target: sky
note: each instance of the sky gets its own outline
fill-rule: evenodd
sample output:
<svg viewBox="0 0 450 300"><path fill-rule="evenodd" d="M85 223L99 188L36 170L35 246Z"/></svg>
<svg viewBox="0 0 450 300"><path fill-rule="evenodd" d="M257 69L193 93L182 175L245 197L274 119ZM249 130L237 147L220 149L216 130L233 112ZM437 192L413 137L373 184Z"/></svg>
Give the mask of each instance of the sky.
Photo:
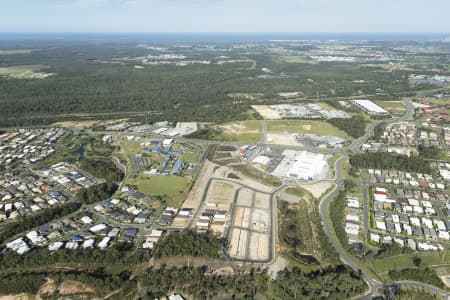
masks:
<svg viewBox="0 0 450 300"><path fill-rule="evenodd" d="M0 32L174 32L259 32L332 33L336 32L393 33L450 33L450 0L271 0L98 0L0 0Z"/></svg>

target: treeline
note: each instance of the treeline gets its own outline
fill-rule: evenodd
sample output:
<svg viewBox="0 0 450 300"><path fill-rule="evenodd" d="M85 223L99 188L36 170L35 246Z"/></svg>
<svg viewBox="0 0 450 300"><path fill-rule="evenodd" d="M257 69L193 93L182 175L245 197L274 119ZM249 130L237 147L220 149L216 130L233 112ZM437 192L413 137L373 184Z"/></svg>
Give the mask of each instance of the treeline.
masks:
<svg viewBox="0 0 450 300"><path fill-rule="evenodd" d="M265 273L261 272L252 271L238 275L222 276L215 275L207 272L207 267L194 268L192 267L184 267L182 268L176 268L150 269L146 274L139 278L140 282L147 290L147 299L153 299L160 298L166 295L168 291L176 291L182 294L186 294L190 295L195 299L214 299L227 296L231 298L238 296L244 299L252 299L259 293L266 293L268 286L268 279Z"/></svg>
<svg viewBox="0 0 450 300"><path fill-rule="evenodd" d="M353 166L357 168L370 169L385 169L402 171L409 172L425 173L430 174L432 173L432 169L430 163L423 159L413 156L409 157L388 153L382 153L378 152L376 153L361 153L353 154L350 158L350 162Z"/></svg>
<svg viewBox="0 0 450 300"><path fill-rule="evenodd" d="M25 269L33 267L49 266L60 263L103 264L101 265L116 264L130 265L141 263L150 259L150 255L148 252L132 251L135 246L133 243L116 243L104 250L101 250L97 248L87 249L78 249L74 250L68 249L63 249L53 252L48 251L46 248L38 248L34 249L25 255L19 255L11 251L8 251L0 255L0 267L3 269L20 267Z"/></svg>
<svg viewBox="0 0 450 300"><path fill-rule="evenodd" d="M118 291L110 298L115 299L125 299L131 296L130 293L136 293L137 285L136 279L131 279L131 271L125 271L118 273L107 273L100 269L99 270L84 272L71 271L67 272L60 272L49 275L53 279L58 283L61 283L65 281L77 281L93 289L95 295L102 297L111 292Z"/></svg>
<svg viewBox="0 0 450 300"><path fill-rule="evenodd" d="M334 248L324 232L318 207L318 201L315 199L311 201L312 208L308 206L304 200L294 206L283 201L279 201L280 219L280 223L278 232L280 240L284 243L285 247L290 248L289 255L299 262L306 264L330 264L339 262L338 256Z"/></svg>
<svg viewBox="0 0 450 300"><path fill-rule="evenodd" d="M367 123L366 122L362 116L353 116L352 118L348 119L341 119L343 118L335 119L331 119L327 122L342 130L347 133L350 137L356 138L360 137L364 135Z"/></svg>
<svg viewBox="0 0 450 300"><path fill-rule="evenodd" d="M203 233L198 233L192 230L186 230L181 232L173 232L168 234L156 244L152 254L156 258L179 256L188 256L207 257L218 258L223 251L223 247L220 240L211 234Z"/></svg>
<svg viewBox="0 0 450 300"><path fill-rule="evenodd" d="M445 289L445 286L441 279L438 276L435 271L429 268L407 268L400 270L390 270L388 273L389 278L395 281L404 280L408 280L421 282L435 286L442 289Z"/></svg>
<svg viewBox="0 0 450 300"><path fill-rule="evenodd" d="M348 248L349 244L348 243L347 235L345 231L345 217L346 197L347 195L345 191L340 191L338 195L331 201L330 206L329 212L332 223L337 236L344 248Z"/></svg>
<svg viewBox="0 0 450 300"><path fill-rule="evenodd" d="M136 50L135 43L114 48L112 44L100 43L94 47L88 43L81 42L77 46L58 44L53 47L45 45L28 55L13 55L3 56L0 64L5 67L19 65L40 65L51 66L46 71L57 74L42 80L25 80L0 78L0 110L2 114L0 126L9 126L45 124L66 118L77 118L72 114L123 112L149 113L150 121L163 120L178 121L221 122L246 118L250 101L243 99L236 100L228 96L231 92L262 93L266 97L263 101L272 102L277 95L273 91L302 91L306 98L317 97L317 91L321 92L320 97L347 97L357 95L361 90L361 85L353 80L365 80L363 92L367 94L376 94L378 87L383 86L388 98L391 93L409 91L413 92L404 74L400 71L395 73L374 72L378 67L363 67L356 63L327 63L309 64L284 62L278 55L266 53L263 45L260 51L237 50L221 52L232 58L248 57L278 74L283 73L288 76L274 76L270 78L257 78L261 74L261 70L249 68L249 64L193 65L182 67L162 65L158 66L145 66L144 69L136 70L133 61L116 64L101 63L97 61L110 61L117 58L143 56L153 52L143 48ZM209 54L204 51L193 53L192 49L186 50L176 49L177 53L204 60Z"/></svg>
<svg viewBox="0 0 450 300"><path fill-rule="evenodd" d="M88 294L94 294L100 298L111 292L118 291L110 299L126 299L126 295L132 293L136 293L136 280L130 278L130 272L126 271L118 273L107 273L100 269L99 270L87 271L48 272L23 272L9 274L0 276L0 294L9 294L28 293L36 295L42 286L48 279L52 279L55 288L60 284L66 281L74 281L78 282L94 290ZM56 288L52 294L46 294L40 295L46 299L61 299Z"/></svg>
<svg viewBox="0 0 450 300"><path fill-rule="evenodd" d="M67 203L60 206L54 208L44 209L36 214L27 216L20 218L12 223L7 223L0 227L0 244L6 240L13 237L18 234L49 222L55 219L63 217L78 210L81 206L81 203L75 203Z"/></svg>
<svg viewBox="0 0 450 300"><path fill-rule="evenodd" d="M44 283L46 278L41 274L37 273L14 273L11 274L0 276L0 295L9 294L28 293L32 294L36 294Z"/></svg>
<svg viewBox="0 0 450 300"><path fill-rule="evenodd" d="M118 187L115 183L107 182L104 183L92 186L86 189L84 189L76 195L77 199L83 203L86 204L93 204L93 203L105 200L111 197L116 191Z"/></svg>
<svg viewBox="0 0 450 300"><path fill-rule="evenodd" d="M111 183L120 182L123 178L123 174L114 164L111 160L105 159L90 159L84 158L80 160L80 168L85 171L95 176L96 177L105 179L107 182Z"/></svg>
<svg viewBox="0 0 450 300"><path fill-rule="evenodd" d="M294 267L290 270L287 269L280 273L276 280L272 282L273 293L277 299L349 299L357 295L363 294L367 289L367 285L360 276L348 267L341 265L324 269L305 273L300 268Z"/></svg>
<svg viewBox="0 0 450 300"><path fill-rule="evenodd" d="M428 159L437 160L442 159L443 157L445 161L446 154L446 151L438 148L439 147L434 146L430 146L428 147L423 145L419 145L418 148L419 153L420 157Z"/></svg>

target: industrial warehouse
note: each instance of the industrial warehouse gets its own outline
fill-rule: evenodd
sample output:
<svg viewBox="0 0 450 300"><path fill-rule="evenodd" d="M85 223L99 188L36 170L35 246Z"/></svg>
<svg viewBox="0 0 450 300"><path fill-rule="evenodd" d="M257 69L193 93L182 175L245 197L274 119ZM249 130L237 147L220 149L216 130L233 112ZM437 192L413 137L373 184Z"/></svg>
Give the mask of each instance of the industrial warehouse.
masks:
<svg viewBox="0 0 450 300"><path fill-rule="evenodd" d="M329 174L329 169L328 160L331 156L326 154L309 152L307 151L297 151L286 149L279 156L271 155L273 156L265 155L258 155L251 161L251 165L260 170L271 174L278 177L283 177L311 181L321 180L327 178Z"/></svg>
<svg viewBox="0 0 450 300"><path fill-rule="evenodd" d="M373 102L369 100L352 100L351 102L356 106L365 112L371 115L378 116L388 116L389 112Z"/></svg>

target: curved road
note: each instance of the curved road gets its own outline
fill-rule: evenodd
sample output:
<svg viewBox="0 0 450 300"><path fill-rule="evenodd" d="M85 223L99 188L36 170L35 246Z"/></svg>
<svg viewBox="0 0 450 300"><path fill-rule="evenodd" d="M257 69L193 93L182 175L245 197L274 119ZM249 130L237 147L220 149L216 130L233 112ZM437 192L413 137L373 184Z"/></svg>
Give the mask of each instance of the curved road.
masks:
<svg viewBox="0 0 450 300"><path fill-rule="evenodd" d="M342 161L348 158L347 154L340 152L341 156L334 162L335 176L335 188L326 195L321 201L319 205L320 213L325 232L343 263L349 266L355 271L361 271L363 278L369 287L368 293L357 298L360 299L371 299L376 296L380 296L378 290L383 287L383 283L372 277L359 268L349 253L348 253L340 246L340 242L334 234L332 225L327 212L327 207L331 200L336 197L342 187L340 170L339 166ZM449 297L448 293L439 289L439 288L419 282L409 281L398 281L397 284L404 288L417 288L424 289L441 296ZM355 140L348 148L350 152L359 150L362 145L372 136L373 136L375 127L383 121L379 120L370 124L366 130L366 133L361 137ZM408 121L413 119L414 113L414 108L410 98L404 98L403 100L407 108L405 115L399 118L393 118L387 122L390 123L401 121Z"/></svg>

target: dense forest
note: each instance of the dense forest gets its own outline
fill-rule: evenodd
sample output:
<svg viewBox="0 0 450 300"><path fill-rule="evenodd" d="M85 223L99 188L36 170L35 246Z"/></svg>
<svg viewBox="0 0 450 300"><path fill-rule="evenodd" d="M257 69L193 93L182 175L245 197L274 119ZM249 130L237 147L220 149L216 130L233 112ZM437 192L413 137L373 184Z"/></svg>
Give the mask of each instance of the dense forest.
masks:
<svg viewBox="0 0 450 300"><path fill-rule="evenodd" d="M100 264L106 265L111 264L122 265L137 264L146 261L150 258L150 253L146 252L134 251L135 244L131 243L116 243L104 250L101 250L97 248L89 249L79 249L75 250L61 249L55 252L51 252L44 248L38 248L34 249L26 255L21 256L11 251L6 252L0 256L0 267L3 269L20 267L25 268L44 266L51 266L58 263Z"/></svg>
<svg viewBox="0 0 450 300"><path fill-rule="evenodd" d="M376 153L360 153L351 155L350 159L350 163L357 168L372 169L380 169L395 170L409 172L413 172L431 174L432 170L430 162L420 158L412 156L410 157L392 154L388 153L383 153L380 152Z"/></svg>
<svg viewBox="0 0 450 300"><path fill-rule="evenodd" d="M147 287L148 291L147 295L149 299L154 299L166 295L167 291L175 290L183 294L190 295L195 299L211 299L218 296L224 296L228 295L231 299L235 295L244 296L244 299L252 299L258 293L266 293L268 280L266 275L260 272L252 271L246 274L227 276L218 276L207 272L207 266L198 268L187 267L179 268L150 269L142 278L142 284Z"/></svg>
<svg viewBox="0 0 450 300"><path fill-rule="evenodd" d="M305 273L300 269L295 267L291 270L285 270L273 283L274 294L277 295L277 299L349 299L356 295L363 294L367 286L360 276L347 267L340 265L335 267L331 267L326 269Z"/></svg>
<svg viewBox="0 0 450 300"><path fill-rule="evenodd" d="M390 270L388 275L391 279L395 281L402 280L408 280L421 282L426 283L443 289L446 287L442 281L438 276L434 270L427 268L407 268L400 270Z"/></svg>
<svg viewBox="0 0 450 300"><path fill-rule="evenodd" d="M332 221L333 227L339 240L344 247L348 249L348 240L347 235L345 231L345 219L346 197L346 191L341 191L332 201L330 204L330 208L329 212L331 221Z"/></svg>
<svg viewBox="0 0 450 300"><path fill-rule="evenodd" d="M146 65L142 68L136 69L144 56L161 54L152 50L136 47L139 42L120 43L104 42L47 41L43 43L32 41L23 41L21 47L39 49L26 54L1 56L0 67L33 66L47 66L41 70L55 75L42 79L0 78L0 107L1 115L0 126L48 124L57 120L76 119L94 118L109 118L121 116L140 116L142 120L155 121L159 120L220 122L245 118L251 104L280 102L276 92L301 91L307 98L327 98L357 96L362 92L373 95L381 85L385 92L384 98L396 98L395 93L411 90L405 76L406 71L390 72L373 72L377 67L364 67L357 63L322 62L317 64L299 63L290 63L267 51L268 45L241 50L232 48L233 43L222 43L212 48L197 50L195 46L183 49L165 45L172 53L184 55L189 59L209 59L212 63L208 65L191 64L183 67L172 65ZM229 93L263 93L262 99L252 100L242 98L232 99ZM231 59L246 59L246 62L217 64L217 57L224 54ZM259 70L264 67L270 69L274 75L266 76ZM365 80L364 84L353 82L356 80ZM252 67L253 60L257 67Z"/></svg>
<svg viewBox="0 0 450 300"><path fill-rule="evenodd" d="M353 116L352 118L348 119L332 119L328 120L329 123L333 125L347 133L350 137L357 138L362 136L365 134L365 130L367 123L362 116Z"/></svg>
<svg viewBox="0 0 450 300"><path fill-rule="evenodd" d="M173 232L167 235L157 243L152 253L154 257L159 258L163 257L182 256L213 257L217 258L223 250L223 246L220 240L210 234L200 233L190 230L179 232Z"/></svg>

